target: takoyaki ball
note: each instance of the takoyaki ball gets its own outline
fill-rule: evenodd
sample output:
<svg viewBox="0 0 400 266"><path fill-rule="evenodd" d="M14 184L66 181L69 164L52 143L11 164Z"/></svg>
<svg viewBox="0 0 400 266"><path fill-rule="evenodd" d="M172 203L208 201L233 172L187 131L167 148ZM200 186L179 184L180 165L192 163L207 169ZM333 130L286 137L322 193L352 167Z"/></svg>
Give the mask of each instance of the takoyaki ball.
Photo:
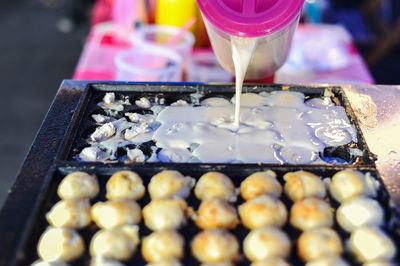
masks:
<svg viewBox="0 0 400 266"><path fill-rule="evenodd" d="M204 200L213 198L217 198L224 199L228 201L232 202L236 201L236 193L235 188L233 183L229 177L221 173L217 172L208 172L200 177L200 179L198 180L194 190L196 197L200 200Z"/></svg>
<svg viewBox="0 0 400 266"><path fill-rule="evenodd" d="M320 227L331 227L333 224L333 210L329 204L323 200L316 198L305 198L294 203L291 209L290 217L290 221L293 226L298 229L304 231Z"/></svg>
<svg viewBox="0 0 400 266"><path fill-rule="evenodd" d="M222 199L214 198L206 200L201 203L196 215L195 222L198 227L202 229L220 228L233 229L238 225L239 221L237 213L236 208L231 205L226 201Z"/></svg>
<svg viewBox="0 0 400 266"><path fill-rule="evenodd" d="M91 199L97 196L99 192L99 185L96 176L92 175L82 172L74 172L67 175L61 182L59 186L57 191L58 195L61 199L67 200L72 199Z"/></svg>
<svg viewBox="0 0 400 266"><path fill-rule="evenodd" d="M350 264L343 259L339 257L325 257L312 261L308 262L305 266L350 266Z"/></svg>
<svg viewBox="0 0 400 266"><path fill-rule="evenodd" d="M256 229L252 230L246 237L243 244L244 253L250 261L255 262L277 257L284 258L288 257L291 249L291 244L289 239L287 235L281 230L277 228L273 227L263 227Z"/></svg>
<svg viewBox="0 0 400 266"><path fill-rule="evenodd" d="M77 229L82 228L86 226L91 223L90 210L90 204L88 200L76 199L78 200L64 200L60 201L55 205L52 208L46 215L46 218L50 225L56 227L68 227Z"/></svg>
<svg viewBox="0 0 400 266"><path fill-rule="evenodd" d="M153 200L143 208L143 216L145 224L147 227L154 231L167 230L172 230L177 229L186 223L186 217L187 205L185 201L180 199L157 199Z"/></svg>
<svg viewBox="0 0 400 266"><path fill-rule="evenodd" d="M290 264L285 260L281 258L271 258L269 259L264 260L260 261L254 262L249 266L290 266Z"/></svg>
<svg viewBox="0 0 400 266"><path fill-rule="evenodd" d="M351 234L349 241L349 247L351 251L359 261L363 263L368 262L379 260L386 260L390 261L395 256L396 252L396 247L392 241L382 230L377 227L364 226L355 229Z"/></svg>
<svg viewBox="0 0 400 266"><path fill-rule="evenodd" d="M126 260L130 258L136 250L139 241L138 226L125 225L125 226L110 228L112 229L103 229L97 232L93 237L91 241L90 248L90 252L92 256L98 256L103 257L109 259L122 260Z"/></svg>
<svg viewBox="0 0 400 266"><path fill-rule="evenodd" d="M139 200L144 196L145 192L145 188L142 181L141 177L137 173L130 171L120 171L113 174L108 181L106 185L106 198L110 200L117 199L124 199Z"/></svg>
<svg viewBox="0 0 400 266"><path fill-rule="evenodd" d="M394 266L398 265L393 263L393 262L382 260L378 260L376 261L368 262L364 264L361 265L363 266Z"/></svg>
<svg viewBox="0 0 400 266"><path fill-rule="evenodd" d="M360 196L370 196L375 197L380 183L368 174L364 174L358 171L348 169L350 170L343 170L337 173L333 176L329 185L329 190L331 195L339 202L343 202L353 197Z"/></svg>
<svg viewBox="0 0 400 266"><path fill-rule="evenodd" d="M284 189L287 196L293 201L297 201L307 197L311 197L324 198L326 195L326 190L325 186L320 177L309 172L303 171L298 171L296 172L290 172L284 175L285 184Z"/></svg>
<svg viewBox="0 0 400 266"><path fill-rule="evenodd" d="M139 205L135 201L131 200L112 200L105 202L99 202L92 206L91 211L91 215L93 220L98 227L106 229L126 224L127 225L131 225L138 224L141 220L141 209Z"/></svg>
<svg viewBox="0 0 400 266"><path fill-rule="evenodd" d="M37 261L36 261L32 264L30 265L33 266L68 266L70 265L62 261L52 261L50 262L39 260Z"/></svg>
<svg viewBox="0 0 400 266"><path fill-rule="evenodd" d="M303 261L310 261L319 259L324 257L337 256L341 256L343 249L342 243L340 238L336 232L332 229L327 227L320 227L303 232L299 238L297 243L298 253L300 257Z"/></svg>
<svg viewBox="0 0 400 266"><path fill-rule="evenodd" d="M220 263L208 263L202 264L199 266L233 266L235 265L231 262L222 262Z"/></svg>
<svg viewBox="0 0 400 266"><path fill-rule="evenodd" d="M146 266L182 266L182 265L178 260L172 259L168 259L170 260L166 260L159 262L155 262L147 264Z"/></svg>
<svg viewBox="0 0 400 266"><path fill-rule="evenodd" d="M94 257L92 258L89 266L125 266L125 265L117 260L108 259L103 257L101 257L97 256L99 257Z"/></svg>
<svg viewBox="0 0 400 266"><path fill-rule="evenodd" d="M150 181L148 188L150 196L152 199L176 197L185 198L189 196L191 190L195 184L195 179L188 177L183 176L180 172L176 171L169 170L165 170L153 176Z"/></svg>
<svg viewBox="0 0 400 266"><path fill-rule="evenodd" d="M256 197L263 195L269 195L279 198L282 192L282 188L281 184L277 180L275 172L268 170L269 171L257 172L249 176L241 183L240 187L240 191L241 197L245 200L250 200Z"/></svg>
<svg viewBox="0 0 400 266"><path fill-rule="evenodd" d="M181 259L184 254L184 240L180 234L173 230L165 230L163 231L153 232L153 233L145 237L142 242L142 254L147 262L161 262L166 260L177 259Z"/></svg>
<svg viewBox="0 0 400 266"><path fill-rule="evenodd" d="M377 201L369 198L363 197L355 197L357 198L352 198L342 203L342 204L338 209L336 215L337 221L342 228L348 232L350 232L359 227L369 225L375 225L379 226L383 222L384 216L383 210Z"/></svg>
<svg viewBox="0 0 400 266"><path fill-rule="evenodd" d="M244 226L250 229L253 229L266 226L274 226L281 227L287 222L287 218L288 214L285 205L278 199L274 197L265 195L252 199L246 202L239 206L239 214L242 222Z"/></svg>
<svg viewBox="0 0 400 266"><path fill-rule="evenodd" d="M74 230L70 228L62 227L53 228L49 226L40 238L38 245L38 253L39 257L45 261L51 262L54 261L65 261L67 262L76 259L82 255L85 249L84 242L80 235Z"/></svg>
<svg viewBox="0 0 400 266"><path fill-rule="evenodd" d="M197 258L197 260L203 263L215 263L230 262L234 261L238 258L239 254L239 245L238 241L235 236L223 229L211 229L200 232L192 241L191 246L193 255Z"/></svg>

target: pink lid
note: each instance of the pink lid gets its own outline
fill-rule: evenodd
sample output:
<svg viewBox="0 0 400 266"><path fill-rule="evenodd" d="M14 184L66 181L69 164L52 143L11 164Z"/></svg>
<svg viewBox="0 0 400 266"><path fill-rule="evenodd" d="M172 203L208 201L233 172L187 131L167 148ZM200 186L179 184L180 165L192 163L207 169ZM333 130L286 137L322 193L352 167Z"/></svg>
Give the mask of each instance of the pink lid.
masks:
<svg viewBox="0 0 400 266"><path fill-rule="evenodd" d="M229 34L244 37L254 37L267 35L279 31L289 24L299 15L305 0L197 0L202 13L209 22L221 30Z"/></svg>

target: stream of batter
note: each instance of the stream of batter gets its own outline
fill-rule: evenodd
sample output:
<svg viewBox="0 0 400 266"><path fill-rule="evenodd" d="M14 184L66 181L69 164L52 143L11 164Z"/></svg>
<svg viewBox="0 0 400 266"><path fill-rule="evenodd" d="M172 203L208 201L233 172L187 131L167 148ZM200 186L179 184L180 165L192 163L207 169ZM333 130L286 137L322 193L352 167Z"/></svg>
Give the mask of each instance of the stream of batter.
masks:
<svg viewBox="0 0 400 266"><path fill-rule="evenodd" d="M234 129L238 130L240 126L240 115L241 99L243 84L246 74L249 65L253 55L257 42L258 38L247 38L232 36L231 40L232 58L234 63L235 71L236 86L235 91L235 106Z"/></svg>

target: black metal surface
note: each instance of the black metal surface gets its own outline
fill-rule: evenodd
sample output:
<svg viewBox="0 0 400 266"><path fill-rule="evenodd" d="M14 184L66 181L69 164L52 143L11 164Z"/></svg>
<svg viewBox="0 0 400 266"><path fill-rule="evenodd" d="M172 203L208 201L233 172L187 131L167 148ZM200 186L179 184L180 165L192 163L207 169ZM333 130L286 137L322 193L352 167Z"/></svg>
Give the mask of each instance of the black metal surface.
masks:
<svg viewBox="0 0 400 266"><path fill-rule="evenodd" d="M0 213L0 251L0 265L9 266L12 258L19 257L16 252L21 239L22 233L29 223L33 214L32 211L38 203L38 197L43 195L43 189L45 186L44 179L55 158L61 142L66 138L66 130L68 126L75 118L74 114L86 86L86 82L71 82L65 81L62 84L39 131L21 168L16 180L9 193L6 201Z"/></svg>
<svg viewBox="0 0 400 266"><path fill-rule="evenodd" d="M65 161L68 157L84 117L90 94L94 90L98 92L113 91L120 91L124 93L134 89L139 93L144 91L149 92L157 92L161 89L177 93L183 89L195 91L204 86L200 84L189 84L185 85L179 84L143 84L104 82L93 83L74 81L64 81L61 86L53 103L31 148L3 207L0 214L0 265L7 266L25 262L33 258L37 243L34 238L39 236L44 229L43 214L48 211L49 203L55 200L52 194L62 174L75 169L80 169L90 171L100 171L104 176L122 167L121 165L113 166L100 163L77 163ZM141 165L130 166L147 177L152 173L167 167L179 170L185 173L190 170L199 174L205 171L216 170L228 173L235 181L235 173L242 177L250 171L271 168L267 166L251 165L200 165L196 164L191 166L179 164L163 164ZM368 152L363 165L358 163L345 166L323 166L324 168L309 166L296 166L295 168L287 166L278 166L274 168L278 173L298 169L307 169L321 173L325 171L335 171L345 168L355 168L367 171L375 172L374 156ZM363 138L355 116L344 93L341 99L346 106L346 111L356 126L359 134L360 146L366 152L367 147ZM208 89L215 91L224 87L232 89L231 85L208 85ZM325 88L323 86L318 88L307 88L308 91L313 90L317 91ZM399 194L391 195L391 199L399 199ZM389 202L386 198L381 198L384 205ZM253 86L247 86L247 90L252 90ZM295 87L301 91L305 87ZM53 178L53 169L56 174Z"/></svg>
<svg viewBox="0 0 400 266"><path fill-rule="evenodd" d="M99 196L90 202L94 203L100 201L106 201L105 194L105 185L111 175L117 171L124 170L132 170L138 173L142 178L146 187L153 175L165 169L174 169L193 177L197 180L201 175L209 171L220 171L231 177L236 187L239 187L244 178L257 171L270 169L276 172L279 180L283 186L283 175L290 171L295 171L305 168L289 167L280 167L276 168L264 167L233 167L228 165L212 166L199 165L195 167L189 167L181 165L176 167L172 167L164 165L155 166L131 166L121 167L103 166L93 167L80 164L68 165L61 164L50 173L47 178L49 182L46 191L47 197L42 197L42 205L36 210L37 216L32 219L31 227L26 230L25 234L26 242L22 245L19 258L16 262L16 265L28 265L37 259L36 249L35 249L41 234L47 227L47 222L45 218L45 213L49 211L59 199L56 192L57 188L63 177L69 173L76 171L83 171L97 175L101 187ZM385 223L382 228L399 246L400 242L400 229L398 225L389 221L398 221L399 217L391 207L389 203L389 196L383 185L376 199L378 200L385 211ZM199 263L195 258L191 256L190 246L190 242L196 234L200 231L192 221L189 221L187 225L181 228L180 232L185 239L185 246L186 250L184 259L182 261L183 265L198 265ZM90 257L88 250L92 236L99 230L93 223L86 228L78 231L84 239L87 248L84 255L70 265L90 265ZM289 262L295 266L304 264L296 254L295 244L301 232L294 228L288 223L283 228L292 241L292 250ZM126 266L133 265L147 265L141 255L139 247L133 257L129 260L124 262ZM329 178L341 168L336 170L311 167L308 170L323 177ZM249 230L240 225L231 231L237 238L241 244ZM349 234L343 230L335 223L333 229L338 232L342 239L343 243L349 238ZM191 192L191 196L187 199L188 205L196 209L200 202ZM353 265L360 265L349 252L345 252L343 257ZM141 238L151 233L142 222L140 225L140 234ZM240 266L251 265L242 253L241 259L236 265ZM151 200L146 192L146 196L138 202L142 208ZM291 202L283 193L281 200L290 211ZM328 198L335 210L339 205L334 199ZM378 175L373 169L362 169L363 172L369 172L374 176ZM239 196L238 201L233 205L238 206L244 202Z"/></svg>
<svg viewBox="0 0 400 266"><path fill-rule="evenodd" d="M149 84L129 85L125 84L121 85L97 84L91 84L88 88L88 92L83 107L80 123L76 124L69 140L66 140L66 144L59 158L63 161L73 161L75 156L85 147L90 146L87 142L88 136L92 133L98 125L91 118L91 114L104 114L104 110L98 106L106 92L115 92L117 99L128 96L131 103L144 96L154 103L158 99L165 99L165 104L168 105L179 100L186 100L187 102L195 105L200 103L192 101L191 93L195 93L204 95L200 100L211 97L222 97L229 100L234 96L234 88L232 84L212 85L193 84L187 85L167 85ZM344 107L347 114L350 120L356 129L357 133L358 142L339 147L327 147L321 157L335 157L348 163L354 165L364 165L374 166L375 157L369 150L361 131L356 117L343 90L339 87L317 87L295 86L269 85L246 85L243 89L244 92L251 92L255 93L285 90L295 91L304 93L307 99L312 98L320 98L328 93L333 95L332 99L335 104ZM132 105L126 106L123 112L133 112L144 113L149 111ZM141 145L142 151L146 154L155 143L150 143ZM356 148L362 151L362 156L354 156L350 151L351 148ZM122 112L117 118L123 117Z"/></svg>

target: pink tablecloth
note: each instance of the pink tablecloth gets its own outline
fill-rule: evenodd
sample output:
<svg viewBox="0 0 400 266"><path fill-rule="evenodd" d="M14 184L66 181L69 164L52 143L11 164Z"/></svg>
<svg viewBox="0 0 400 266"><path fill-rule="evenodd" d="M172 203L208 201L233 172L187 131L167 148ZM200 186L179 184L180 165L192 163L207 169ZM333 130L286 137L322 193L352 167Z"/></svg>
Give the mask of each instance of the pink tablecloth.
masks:
<svg viewBox="0 0 400 266"><path fill-rule="evenodd" d="M344 28L340 26L318 25L300 25L297 34L301 34L303 37L311 39L318 35L319 32L327 32L338 38L342 38L346 43L348 50L349 60L349 64L343 68L337 69L330 71L326 71L313 70L312 78L305 77L306 83L340 83L344 84L365 83L372 84L374 81L362 58L356 49L352 41L351 37ZM129 48L125 43L121 45L121 41L115 42L109 31L103 38L94 37L93 31L89 36L86 42L78 64L74 74L73 79L82 80L115 80L115 67L113 60L117 52ZM294 76L293 80L289 79L289 83L298 83L298 81Z"/></svg>

